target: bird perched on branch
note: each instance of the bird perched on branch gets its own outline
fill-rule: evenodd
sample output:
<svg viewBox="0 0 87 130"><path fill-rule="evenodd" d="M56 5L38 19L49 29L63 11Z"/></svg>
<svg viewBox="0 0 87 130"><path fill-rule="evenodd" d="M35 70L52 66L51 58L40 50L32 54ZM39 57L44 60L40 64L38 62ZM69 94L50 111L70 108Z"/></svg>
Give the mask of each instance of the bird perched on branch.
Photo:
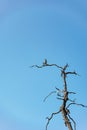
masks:
<svg viewBox="0 0 87 130"><path fill-rule="evenodd" d="M43 65L47 65L47 59L44 59Z"/></svg>

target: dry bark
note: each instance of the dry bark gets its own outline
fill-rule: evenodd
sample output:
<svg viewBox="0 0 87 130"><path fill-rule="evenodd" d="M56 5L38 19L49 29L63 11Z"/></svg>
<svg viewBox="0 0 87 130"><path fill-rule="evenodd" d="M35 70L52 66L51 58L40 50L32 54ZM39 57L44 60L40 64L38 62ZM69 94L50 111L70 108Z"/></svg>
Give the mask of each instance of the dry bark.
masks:
<svg viewBox="0 0 87 130"><path fill-rule="evenodd" d="M64 85L63 90L58 89L60 88L55 88L56 90L51 92L48 96L45 97L44 101L46 101L46 100L51 94L56 93L57 95L57 99L62 100L62 105L61 105L59 110L57 112L53 112L50 117L47 117L47 119L46 130L48 129L48 126L50 122L53 117L61 112L64 120L65 125L68 129L69 130L76 130L76 123L72 117L70 116L70 112L69 107L72 105L78 105L83 107L87 107L87 106L84 106L86 105L76 103L75 100L73 100L69 99L69 94L77 94L74 92L69 92L68 90L67 83L66 79L68 75L78 75L75 71L71 72L72 71L66 71L69 66L68 65L67 63L64 67L59 66L56 64L48 64L46 58L45 60L41 66L36 65L30 66L32 67L41 68L49 66L49 67L53 66L58 68L60 70L61 74L61 76L63 80ZM67 102L71 102L68 104L67 106ZM74 126L72 128L72 122Z"/></svg>

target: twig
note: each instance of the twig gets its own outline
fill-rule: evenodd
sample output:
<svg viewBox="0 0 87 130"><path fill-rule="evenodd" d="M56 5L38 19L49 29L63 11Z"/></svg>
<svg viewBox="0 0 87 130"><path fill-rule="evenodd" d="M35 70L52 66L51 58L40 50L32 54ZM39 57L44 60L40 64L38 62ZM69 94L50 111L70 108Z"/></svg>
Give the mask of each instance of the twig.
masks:
<svg viewBox="0 0 87 130"><path fill-rule="evenodd" d="M43 66L33 65L29 67L34 67L41 68L45 66L41 65Z"/></svg>
<svg viewBox="0 0 87 130"><path fill-rule="evenodd" d="M57 91L58 91L62 93L65 91L58 89L60 88L55 87Z"/></svg>
<svg viewBox="0 0 87 130"><path fill-rule="evenodd" d="M78 74L74 71L72 72L66 72L66 75L71 74L78 75L79 76L79 74Z"/></svg>
<svg viewBox="0 0 87 130"><path fill-rule="evenodd" d="M43 102L45 102L47 98L53 94L54 93L56 93L56 91L54 91L50 92L44 99Z"/></svg>
<svg viewBox="0 0 87 130"><path fill-rule="evenodd" d="M61 112L61 110L57 111L59 112L55 112L50 115L52 116L45 118L48 120L46 126L46 130L47 130L49 124L54 115L55 115Z"/></svg>
<svg viewBox="0 0 87 130"><path fill-rule="evenodd" d="M73 102L71 103L66 107L68 108L72 105L76 105L84 107L87 107L87 106L83 105L84 104L80 104Z"/></svg>
<svg viewBox="0 0 87 130"><path fill-rule="evenodd" d="M74 92L67 92L70 94L77 94Z"/></svg>
<svg viewBox="0 0 87 130"><path fill-rule="evenodd" d="M64 72L67 68L68 67L70 66L67 64L66 64L63 69Z"/></svg>
<svg viewBox="0 0 87 130"><path fill-rule="evenodd" d="M71 118L71 117L68 113L68 118L69 116L70 120L72 120L73 124L74 124L74 130L76 130L76 123L73 118Z"/></svg>
<svg viewBox="0 0 87 130"><path fill-rule="evenodd" d="M69 121L72 121L74 125L74 130L76 130L76 123L70 115L70 112L68 108L72 105L76 105L84 107L87 107L87 106L84 106L86 105L76 103L75 100L72 100L68 98L68 95L71 94L77 94L74 92L68 92L67 87L67 80L66 82L67 75L78 75L75 71L71 72L72 71L67 71L65 70L69 67L67 63L64 67L59 66L56 64L49 64L48 65L47 60L46 58L41 66L36 65L30 66L33 67L40 68L54 66L58 68L59 70L60 68L62 79L63 77L64 88L65 89L61 90L58 88L55 89L58 91L53 91L46 96L43 101L45 102L48 97L54 93L57 93L57 99L61 100L63 101L59 111L57 112L53 112L50 117L47 117L47 121L48 119L46 126L46 130L47 130L49 124L54 115L55 115L61 112L64 120L65 121L65 125L67 126L69 130L73 130L72 125L73 124ZM68 100L69 101L72 102L67 105Z"/></svg>
<svg viewBox="0 0 87 130"><path fill-rule="evenodd" d="M68 99L70 102L75 103L76 99L73 100L69 99Z"/></svg>
<svg viewBox="0 0 87 130"><path fill-rule="evenodd" d="M62 98L58 98L57 96L57 99L61 100L65 100Z"/></svg>
<svg viewBox="0 0 87 130"><path fill-rule="evenodd" d="M36 65L29 66L31 67L35 67L40 68L50 66L54 66L60 69L64 69L62 67L57 65L58 64L44 64L40 66Z"/></svg>

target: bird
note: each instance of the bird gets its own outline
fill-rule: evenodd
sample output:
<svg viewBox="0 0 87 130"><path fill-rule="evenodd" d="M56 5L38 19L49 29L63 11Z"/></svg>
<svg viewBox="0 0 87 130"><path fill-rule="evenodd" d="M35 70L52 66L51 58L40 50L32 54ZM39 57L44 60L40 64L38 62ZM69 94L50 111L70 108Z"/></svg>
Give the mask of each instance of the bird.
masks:
<svg viewBox="0 0 87 130"><path fill-rule="evenodd" d="M47 59L44 59L43 65L47 65Z"/></svg>

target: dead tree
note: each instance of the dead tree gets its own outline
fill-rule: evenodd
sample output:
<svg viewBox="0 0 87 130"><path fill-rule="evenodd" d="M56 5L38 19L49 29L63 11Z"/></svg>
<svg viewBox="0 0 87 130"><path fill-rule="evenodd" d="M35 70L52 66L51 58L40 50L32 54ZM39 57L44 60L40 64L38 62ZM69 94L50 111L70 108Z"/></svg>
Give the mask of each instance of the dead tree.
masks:
<svg viewBox="0 0 87 130"><path fill-rule="evenodd" d="M62 104L57 112L53 112L50 117L47 117L47 119L46 130L48 129L48 126L50 122L53 117L61 112L63 117L65 126L69 129L67 130L76 130L76 123L72 117L70 115L70 111L69 107L72 105L76 105L84 107L87 107L87 106L84 106L86 105L76 103L75 100L73 100L69 99L69 94L77 94L74 92L69 92L68 89L67 85L67 81L66 79L68 75L79 75L74 71L67 71L68 66L69 67L67 63L64 67L59 66L56 64L49 64L48 65L47 60L46 58L41 66L36 65L30 66L32 67L41 68L45 67L49 67L53 66L58 68L60 70L61 74L61 76L63 80L64 85L63 90L60 90L60 89L56 87L55 90L56 91L53 91L48 95L45 97L44 102L51 94L56 93L57 95L57 99L62 100ZM73 122L73 126L72 124Z"/></svg>

